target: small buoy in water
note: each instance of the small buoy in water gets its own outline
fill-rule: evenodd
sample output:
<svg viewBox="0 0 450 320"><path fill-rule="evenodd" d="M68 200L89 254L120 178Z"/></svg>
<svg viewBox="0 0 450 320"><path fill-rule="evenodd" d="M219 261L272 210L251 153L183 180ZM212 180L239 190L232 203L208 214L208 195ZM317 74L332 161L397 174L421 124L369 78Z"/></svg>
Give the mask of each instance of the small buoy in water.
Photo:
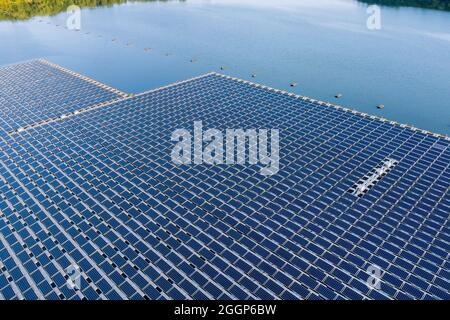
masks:
<svg viewBox="0 0 450 320"><path fill-rule="evenodd" d="M384 109L385 105L384 104L380 104L376 106L378 107L376 108L380 109Z"/></svg>
<svg viewBox="0 0 450 320"><path fill-rule="evenodd" d="M296 87L298 84L299 83L293 82L289 85L292 87Z"/></svg>
<svg viewBox="0 0 450 320"><path fill-rule="evenodd" d="M340 98L344 95L340 93L339 93L335 95L335 98Z"/></svg>

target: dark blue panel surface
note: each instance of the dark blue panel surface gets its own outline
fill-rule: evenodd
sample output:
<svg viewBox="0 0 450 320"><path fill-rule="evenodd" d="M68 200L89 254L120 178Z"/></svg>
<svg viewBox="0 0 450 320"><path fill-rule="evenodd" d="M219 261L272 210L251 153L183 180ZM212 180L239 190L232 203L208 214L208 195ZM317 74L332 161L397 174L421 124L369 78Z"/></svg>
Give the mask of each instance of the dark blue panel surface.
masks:
<svg viewBox="0 0 450 320"><path fill-rule="evenodd" d="M119 91L108 87L104 85L44 60L35 60L27 62L0 67L0 134L37 124L79 110L105 102L115 100L126 95Z"/></svg>
<svg viewBox="0 0 450 320"><path fill-rule="evenodd" d="M1 174L0 259L2 270L0 294L5 298L121 298L144 299L289 298L358 299L449 298L449 219L450 143L448 139L299 97L213 74L146 93L59 121L37 127L9 136L1 144L0 168ZM175 165L171 160L171 133L178 128L192 130L194 121L202 121L205 128L263 128L280 130L280 171L272 176L261 176L258 165ZM379 167L388 157L398 163L360 198L349 191L353 185ZM81 288L77 291L67 286L67 267L77 265L81 271ZM382 271L380 289L367 286L368 268L378 266Z"/></svg>

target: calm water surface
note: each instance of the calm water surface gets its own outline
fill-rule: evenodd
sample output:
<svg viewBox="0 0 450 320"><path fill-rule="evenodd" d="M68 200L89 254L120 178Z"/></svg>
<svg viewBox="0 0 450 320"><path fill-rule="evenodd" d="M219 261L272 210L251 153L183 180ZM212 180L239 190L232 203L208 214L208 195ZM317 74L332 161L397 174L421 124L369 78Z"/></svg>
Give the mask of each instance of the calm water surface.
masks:
<svg viewBox="0 0 450 320"><path fill-rule="evenodd" d="M323 100L335 102L363 111L444 134L450 135L450 13L423 9L381 7L382 29L378 31L367 30L367 6L352 0L189 0L182 2L163 2L135 3L82 10L82 29L78 32L66 30L63 26L67 15L63 13L52 17L38 17L22 22L0 22L0 65L28 59L43 57L125 91L136 93L211 71L217 71ZM338 91L344 96L338 100L333 97ZM385 110L376 109L377 104L385 104ZM290 88L290 82L298 82L298 87Z"/></svg>

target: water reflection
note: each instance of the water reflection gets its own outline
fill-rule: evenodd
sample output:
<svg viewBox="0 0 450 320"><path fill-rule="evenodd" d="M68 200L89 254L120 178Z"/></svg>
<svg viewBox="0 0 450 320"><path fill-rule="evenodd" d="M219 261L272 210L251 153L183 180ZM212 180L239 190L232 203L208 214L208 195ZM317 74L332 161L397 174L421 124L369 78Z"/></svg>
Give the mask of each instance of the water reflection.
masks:
<svg viewBox="0 0 450 320"><path fill-rule="evenodd" d="M54 0L50 1L46 0L0 0L0 20L24 20L29 19L35 16L51 16L66 10L71 5L77 5L81 7L111 6L117 4L123 4L129 2L161 2L176 1L174 0L135 0L131 1L127 0ZM175 0L178 1L186 1L184 0Z"/></svg>
<svg viewBox="0 0 450 320"><path fill-rule="evenodd" d="M162 2L177 1L182 2L187 0L55 0L51 1L45 0L0 0L0 20L25 20L37 16L50 16L65 11L67 7L74 4L83 7L111 6L117 4L124 4L128 2ZM350 4L356 0L215 0L214 3L253 5L269 6L281 8L284 6L291 8L296 6L301 7L321 6L330 7L341 6L346 4ZM390 6L404 6L425 8L450 11L450 1L444 0L425 1L415 0L357 0L356 1L367 4L376 4ZM192 2L203 2L210 3L210 0L192 0Z"/></svg>

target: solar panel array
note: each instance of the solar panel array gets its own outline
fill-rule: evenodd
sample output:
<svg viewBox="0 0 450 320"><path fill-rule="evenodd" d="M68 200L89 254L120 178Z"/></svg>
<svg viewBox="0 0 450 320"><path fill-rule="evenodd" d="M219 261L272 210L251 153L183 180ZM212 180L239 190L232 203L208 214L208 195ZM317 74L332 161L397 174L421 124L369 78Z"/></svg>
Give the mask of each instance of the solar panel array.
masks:
<svg viewBox="0 0 450 320"><path fill-rule="evenodd" d="M33 60L28 62L6 66L0 68L0 134L13 131L50 120L86 107L114 100L124 96L121 92L53 64L44 60Z"/></svg>
<svg viewBox="0 0 450 320"><path fill-rule="evenodd" d="M64 119L6 136L0 144L0 298L53 299L348 299L449 299L450 277L449 250L450 242L449 221L450 143L448 139L300 97L216 74L204 76L129 98ZM192 130L193 121L203 121L204 128L272 128L280 130L280 171L272 176L261 176L258 165L175 165L171 160L171 133L178 128ZM352 186L384 163L388 158L397 163L360 198L350 191ZM380 289L366 285L371 275L367 271L372 265L382 269ZM74 288L68 284L71 265L80 269L80 286Z"/></svg>

